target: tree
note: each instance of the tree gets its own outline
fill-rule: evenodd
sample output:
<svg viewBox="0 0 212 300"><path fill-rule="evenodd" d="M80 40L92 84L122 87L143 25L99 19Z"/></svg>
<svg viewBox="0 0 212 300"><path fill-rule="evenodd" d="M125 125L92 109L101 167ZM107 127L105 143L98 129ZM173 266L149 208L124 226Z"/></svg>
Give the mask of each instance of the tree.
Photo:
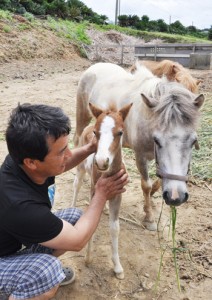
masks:
<svg viewBox="0 0 212 300"><path fill-rule="evenodd" d="M119 25L119 26L124 27L128 27L129 25L129 17L126 15L120 15L119 17L118 15Z"/></svg>
<svg viewBox="0 0 212 300"><path fill-rule="evenodd" d="M208 32L208 40L212 40L212 25Z"/></svg>
<svg viewBox="0 0 212 300"><path fill-rule="evenodd" d="M182 25L180 21L176 20L178 21L174 21L176 22L170 24L170 31L171 33L180 34L185 34L186 32L186 28Z"/></svg>

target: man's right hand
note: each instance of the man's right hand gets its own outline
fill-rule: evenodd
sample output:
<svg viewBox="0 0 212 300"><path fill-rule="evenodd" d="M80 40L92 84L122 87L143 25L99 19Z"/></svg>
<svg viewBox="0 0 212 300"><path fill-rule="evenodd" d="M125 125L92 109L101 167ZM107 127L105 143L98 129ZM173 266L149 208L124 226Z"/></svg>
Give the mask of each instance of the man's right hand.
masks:
<svg viewBox="0 0 212 300"><path fill-rule="evenodd" d="M126 191L125 186L128 182L128 174L127 174L125 169L121 169L120 171L113 175L108 177L104 177L104 174L99 178L95 186L95 194L98 193L100 193L103 197L105 196L107 200L111 199L117 195L118 194L120 194Z"/></svg>

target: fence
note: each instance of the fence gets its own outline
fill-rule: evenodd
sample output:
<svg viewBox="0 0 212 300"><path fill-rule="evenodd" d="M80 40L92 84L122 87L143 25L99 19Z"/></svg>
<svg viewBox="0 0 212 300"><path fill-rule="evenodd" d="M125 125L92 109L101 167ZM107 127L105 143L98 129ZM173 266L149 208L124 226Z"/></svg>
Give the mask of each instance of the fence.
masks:
<svg viewBox="0 0 212 300"><path fill-rule="evenodd" d="M186 67L190 67L191 58L191 54L198 54L195 56L193 56L193 61L196 56L197 62L204 58L206 63L205 67L210 69L210 61L208 64L208 58L212 52L212 44L205 44L152 44L139 46L135 46L135 58L140 59L160 61L164 59L170 59L176 61L180 63Z"/></svg>
<svg viewBox="0 0 212 300"><path fill-rule="evenodd" d="M211 57L212 49L212 44L156 44L134 45L118 45L114 44L108 45L99 45L95 45L87 46L84 45L84 49L86 53L88 58L92 61L110 62L122 65L130 65L134 63L136 59L155 60L159 61L165 59L170 59L176 61L180 63L186 67L205 69L210 69L212 65L212 55Z"/></svg>

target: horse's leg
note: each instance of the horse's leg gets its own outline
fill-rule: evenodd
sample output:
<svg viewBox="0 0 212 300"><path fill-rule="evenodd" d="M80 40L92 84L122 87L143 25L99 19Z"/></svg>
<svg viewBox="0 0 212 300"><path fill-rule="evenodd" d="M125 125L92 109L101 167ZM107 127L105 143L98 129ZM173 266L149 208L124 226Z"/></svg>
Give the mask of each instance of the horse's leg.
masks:
<svg viewBox="0 0 212 300"><path fill-rule="evenodd" d="M140 155L136 155L136 161L137 167L141 175L141 187L143 192L144 200L144 210L145 214L144 223L145 226L148 230L153 231L157 230L157 225L155 221L154 214L152 206L151 198L152 184L150 179L149 178L147 166L147 161L142 158L142 160Z"/></svg>
<svg viewBox="0 0 212 300"><path fill-rule="evenodd" d="M159 191L158 190L161 186L161 179L157 179L153 182L151 191L150 195L153 196L155 192Z"/></svg>
<svg viewBox="0 0 212 300"><path fill-rule="evenodd" d="M74 145L77 146L79 141L79 138L84 128L88 125L92 118L92 115L88 106L89 98L91 91L96 80L96 76L93 74L87 73L89 74L84 74L79 83L77 91L76 108L76 125L75 132L73 140L74 140Z"/></svg>
<svg viewBox="0 0 212 300"><path fill-rule="evenodd" d="M118 279L123 279L124 277L124 273L123 268L120 262L118 250L118 246L119 230L120 230L119 223L119 212L121 201L121 195L117 195L114 199L109 201L109 220L110 232L112 243L112 260L114 264L114 271Z"/></svg>
<svg viewBox="0 0 212 300"><path fill-rule="evenodd" d="M86 171L85 170L83 162L82 164L78 165L76 170L76 174L74 179L73 188L73 194L72 207L76 206L77 199L79 191L81 187L84 176Z"/></svg>
<svg viewBox="0 0 212 300"><path fill-rule="evenodd" d="M80 135L81 135L83 130L90 122L92 118L91 114L89 110L85 105L86 104L82 105L81 106L82 100L77 100L76 118L76 127L73 140L74 142L75 147L78 146L79 140ZM83 95L81 95L76 98L84 98Z"/></svg>

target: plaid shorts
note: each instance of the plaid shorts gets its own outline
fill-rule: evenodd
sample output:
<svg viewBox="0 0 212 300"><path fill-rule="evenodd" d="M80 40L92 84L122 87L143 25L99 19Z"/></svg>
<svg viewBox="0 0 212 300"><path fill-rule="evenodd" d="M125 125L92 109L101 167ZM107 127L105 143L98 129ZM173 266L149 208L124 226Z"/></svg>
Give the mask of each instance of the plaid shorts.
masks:
<svg viewBox="0 0 212 300"><path fill-rule="evenodd" d="M11 295L17 299L28 299L45 293L61 283L65 276L60 261L51 254L55 250L36 244L29 248L25 248L12 255L0 257L0 300L6 300ZM82 214L82 211L76 208L69 208L54 213L55 215L64 220L74 225Z"/></svg>

